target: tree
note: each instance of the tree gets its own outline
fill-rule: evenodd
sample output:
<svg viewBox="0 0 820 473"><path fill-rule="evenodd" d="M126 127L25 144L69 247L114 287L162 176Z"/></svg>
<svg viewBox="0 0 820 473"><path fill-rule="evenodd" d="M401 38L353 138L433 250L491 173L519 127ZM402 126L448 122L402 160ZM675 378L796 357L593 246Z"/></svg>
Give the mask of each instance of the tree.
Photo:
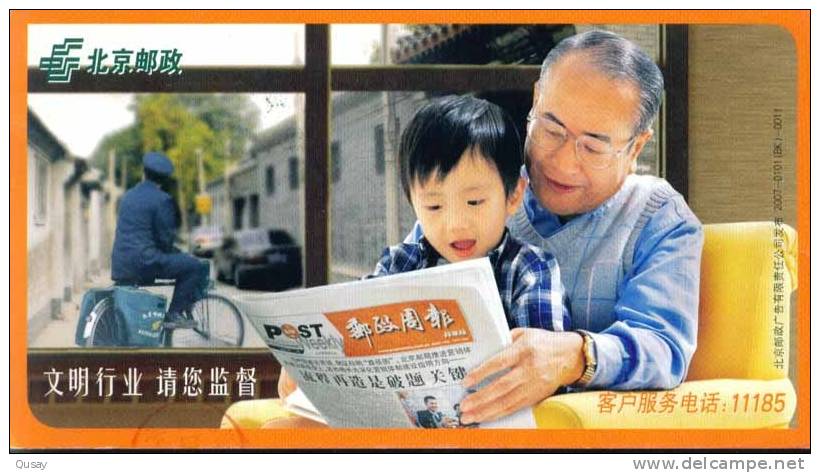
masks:
<svg viewBox="0 0 820 473"><path fill-rule="evenodd" d="M101 170L107 176L109 168L109 155L112 150L117 158L114 179L116 183L122 182L121 178L123 160L126 167L126 178L125 185L129 187L134 185L140 180L142 175L141 158L143 154L139 128L135 123L124 128L108 134L98 144L90 159L93 166Z"/></svg>
<svg viewBox="0 0 820 473"><path fill-rule="evenodd" d="M178 96L182 104L195 115L202 120L217 134L217 138L229 148L225 150L229 162L240 160L259 124L260 113L247 94L182 94Z"/></svg>
<svg viewBox="0 0 820 473"><path fill-rule="evenodd" d="M204 163L209 163L205 167L218 172L224 168L224 154L218 147L215 132L201 119L190 110L176 94L155 94L137 98L137 121L139 125L143 151L153 150L165 153L174 164L178 192L177 197L183 216L183 225L187 223L186 216L193 207L194 197L197 192L197 160L200 152ZM214 159L218 153L223 159Z"/></svg>
<svg viewBox="0 0 820 473"><path fill-rule="evenodd" d="M142 178L141 157L146 151L159 151L165 153L174 163L178 191L175 196L184 215L192 211L195 194L199 193L197 159L201 153L206 181L222 176L226 163L237 161L241 159L259 122L259 111L245 94L147 94L136 96L131 107L135 114L135 122L128 127L104 137L92 156L92 162L107 172L107 163L109 152L114 149L118 160L125 160L127 176L126 183L130 187ZM118 179L122 168L118 165L115 172Z"/></svg>

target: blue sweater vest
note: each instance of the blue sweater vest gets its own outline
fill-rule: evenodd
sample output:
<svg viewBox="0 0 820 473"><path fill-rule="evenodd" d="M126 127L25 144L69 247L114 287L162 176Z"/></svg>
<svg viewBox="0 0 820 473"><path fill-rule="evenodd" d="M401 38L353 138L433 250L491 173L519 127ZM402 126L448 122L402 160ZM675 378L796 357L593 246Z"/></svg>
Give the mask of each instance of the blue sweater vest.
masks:
<svg viewBox="0 0 820 473"><path fill-rule="evenodd" d="M650 219L663 204L674 198L683 199L665 180L652 176L640 176L632 174L627 178L619 191L595 210L578 216L556 229L552 234L542 237L531 224L523 205L508 223L512 235L521 240L540 247L554 255L558 261L562 282L569 298L573 329L585 329L595 332L605 329L615 321L613 309L619 297L625 277L632 267L634 253L638 237Z"/></svg>

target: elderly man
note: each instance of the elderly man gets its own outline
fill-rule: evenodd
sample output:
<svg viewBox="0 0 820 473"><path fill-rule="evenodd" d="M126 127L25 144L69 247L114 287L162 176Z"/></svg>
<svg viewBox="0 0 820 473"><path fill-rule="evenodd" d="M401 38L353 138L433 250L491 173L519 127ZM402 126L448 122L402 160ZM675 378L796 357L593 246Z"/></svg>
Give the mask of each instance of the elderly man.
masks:
<svg viewBox="0 0 820 473"><path fill-rule="evenodd" d="M612 33L592 31L565 39L548 54L534 89L533 104L528 120L526 147L526 172L530 183L523 205L509 223L513 236L544 248L557 258L571 305L572 331L559 333L536 329L514 329L512 345L471 372L464 383L472 386L493 373L509 368L505 374L462 401L463 422L494 420L545 399L566 385L570 389L638 389L675 387L684 379L696 345L702 227L681 196L664 179L634 175L637 157L652 135L651 125L658 112L663 91L663 76L653 61L634 44Z"/></svg>
<svg viewBox="0 0 820 473"><path fill-rule="evenodd" d="M684 379L696 345L700 263L703 240L702 227L681 196L662 178L634 175L637 158L652 135L651 126L659 110L663 89L663 76L654 62L634 44L611 32L591 31L562 40L547 56L534 89L532 110L528 118L525 173L530 182L521 208L508 223L514 237L541 247L556 257L571 306L571 332L555 332L530 328L512 330L513 345L470 371L463 384L473 387L492 374L508 370L502 375L461 401L462 423L489 422L535 404L561 390L673 388ZM280 394L286 394L296 387L286 375L280 382ZM416 225L408 240L420 239L423 229Z"/></svg>

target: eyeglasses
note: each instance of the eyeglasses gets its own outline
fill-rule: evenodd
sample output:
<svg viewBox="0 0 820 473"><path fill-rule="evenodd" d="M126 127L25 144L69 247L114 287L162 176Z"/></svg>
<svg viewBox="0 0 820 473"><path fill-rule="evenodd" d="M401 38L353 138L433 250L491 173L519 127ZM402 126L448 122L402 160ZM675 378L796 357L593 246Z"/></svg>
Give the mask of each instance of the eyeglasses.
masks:
<svg viewBox="0 0 820 473"><path fill-rule="evenodd" d="M528 125L528 137L542 150L549 153L554 152L561 148L571 135L575 141L575 157L582 163L596 169L606 169L619 159L624 152L630 148L637 135L633 135L621 150L614 150L611 144L588 135L574 135L563 126L545 117L537 116L531 110L527 117Z"/></svg>

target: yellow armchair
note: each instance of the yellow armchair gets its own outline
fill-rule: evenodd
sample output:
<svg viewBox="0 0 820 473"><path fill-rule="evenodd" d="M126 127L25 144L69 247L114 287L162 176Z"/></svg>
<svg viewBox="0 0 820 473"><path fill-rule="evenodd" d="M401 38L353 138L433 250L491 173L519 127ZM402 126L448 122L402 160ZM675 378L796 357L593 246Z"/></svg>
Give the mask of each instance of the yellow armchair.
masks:
<svg viewBox="0 0 820 473"><path fill-rule="evenodd" d="M766 428L787 427L796 409L796 395L788 376L790 309L790 295L797 286L797 235L791 227L783 226L783 270L783 289L778 288L782 313L775 313L775 259L775 225L769 221L706 225L701 271L698 344L685 382L673 390L628 392L596 391L552 396L534 408L538 428L664 428L675 429Z"/></svg>
<svg viewBox="0 0 820 473"><path fill-rule="evenodd" d="M796 394L788 376L790 309L790 295L797 286L797 235L791 227L783 226L783 259L782 280L775 280L776 261L775 226L770 221L706 225L701 274L698 344L686 381L670 391L593 391L552 396L534 407L537 427L547 429L626 429L659 428L663 429L786 428L796 410ZM229 407L222 420L222 428L255 428L270 420L290 416L277 398L237 402ZM782 301L775 301L775 295L782 295ZM777 304L782 312L774 312ZM783 288L774 288L782 281Z"/></svg>

